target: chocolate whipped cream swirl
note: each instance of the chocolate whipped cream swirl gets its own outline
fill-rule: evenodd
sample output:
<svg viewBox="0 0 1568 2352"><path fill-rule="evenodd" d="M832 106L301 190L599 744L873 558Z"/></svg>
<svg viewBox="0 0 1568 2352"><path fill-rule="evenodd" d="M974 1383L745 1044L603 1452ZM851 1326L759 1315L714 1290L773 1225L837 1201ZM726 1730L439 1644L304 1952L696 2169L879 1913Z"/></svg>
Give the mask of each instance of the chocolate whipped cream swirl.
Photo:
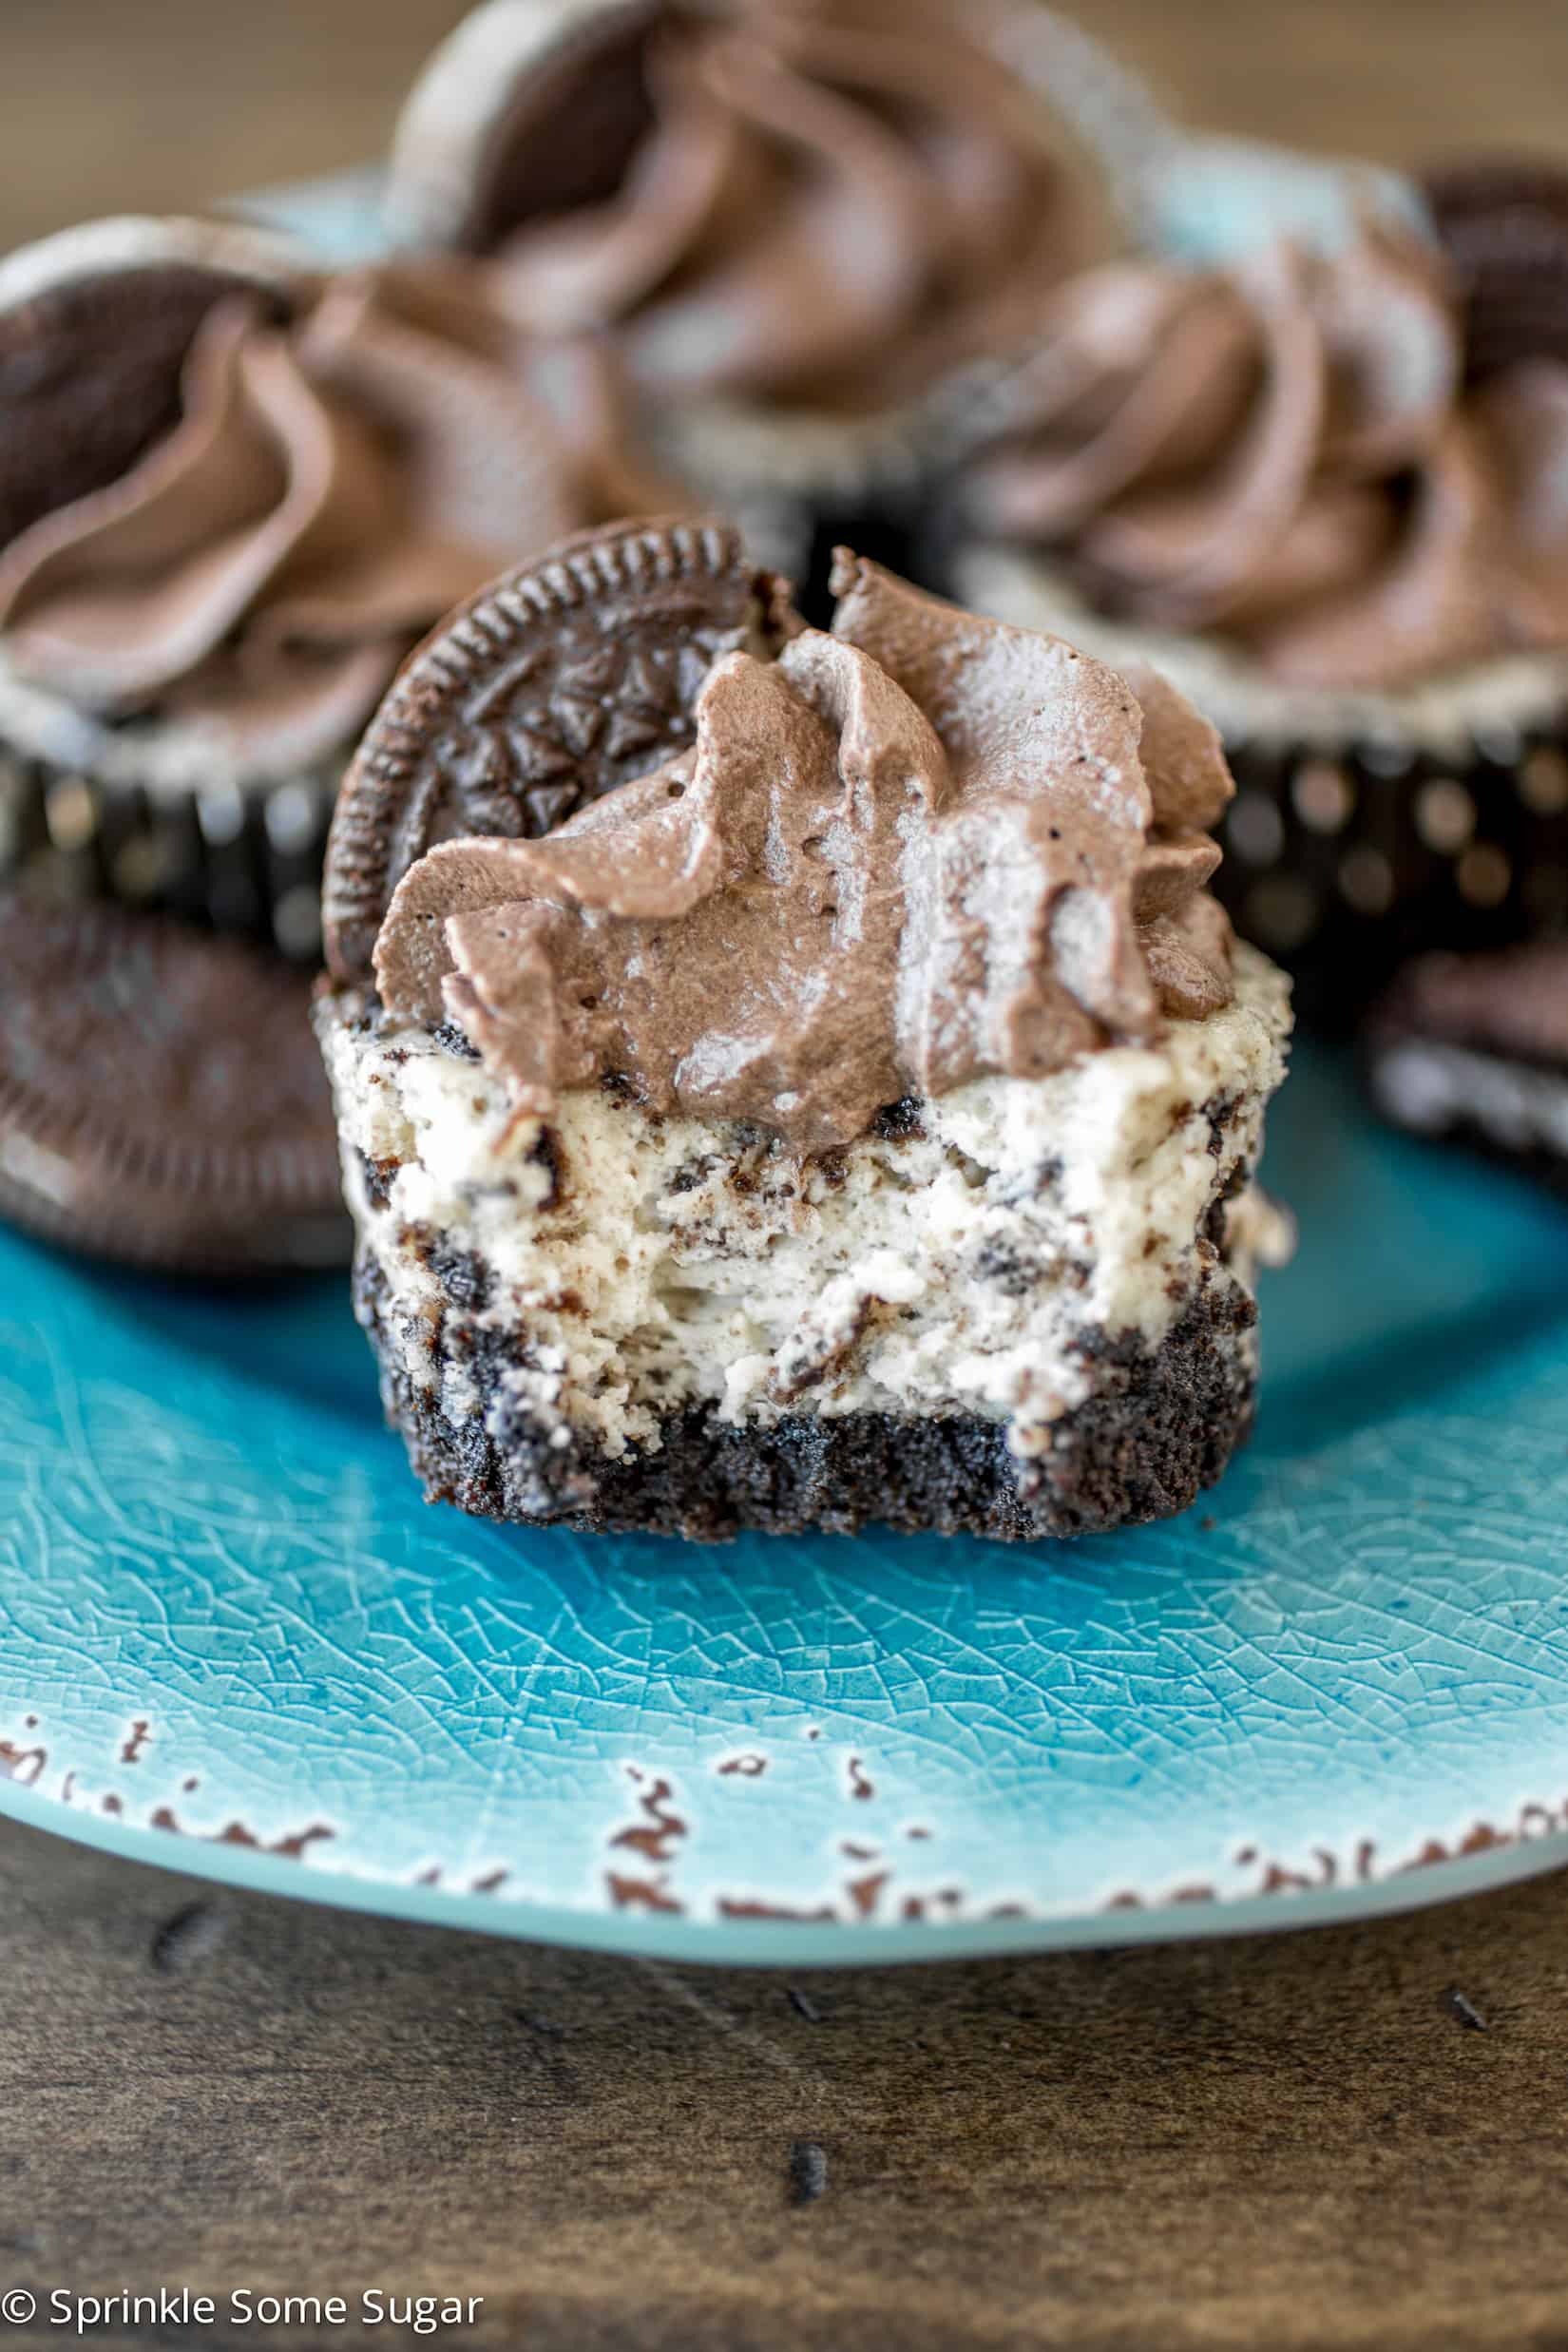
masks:
<svg viewBox="0 0 1568 2352"><path fill-rule="evenodd" d="M1230 928L1205 888L1219 856L1207 833L1233 790L1216 735L1171 686L1149 675L1133 684L1061 641L961 614L860 560L841 557L833 634L803 631L771 662L736 652L717 663L698 700L695 748L536 841L468 839L436 846L409 872L394 894L374 954L383 1002L396 1019L458 1022L525 1112L547 1113L560 1092L616 1076L656 1112L754 1119L809 1152L852 1141L890 1101L943 1094L986 1072L1038 1078L1110 1042L1156 1039L1165 1015L1202 1018L1230 1001Z"/></svg>
<svg viewBox="0 0 1568 2352"><path fill-rule="evenodd" d="M0 549L0 641L12 674L109 721L144 714L202 722L239 757L306 763L335 751L363 725L407 651L442 614L501 568L569 530L640 502L621 466L603 386L582 351L525 344L487 299L480 277L464 264L430 264L302 284L291 316L244 290L221 289L197 329L183 368L178 421L113 481L40 516Z"/></svg>
<svg viewBox="0 0 1568 2352"><path fill-rule="evenodd" d="M990 345L1010 302L1036 303L1042 292L1103 251L1101 206L1084 173L1062 159L1060 124L986 42L992 0L966 8L929 0L735 0L708 10L669 5L634 15L641 112L617 185L562 202L549 163L563 138L519 93L517 135L496 139L488 166L510 200L477 198L468 235L495 257L514 315L535 333L613 327L634 378L654 394L699 392L836 406L874 405L919 389L947 363ZM564 125L583 118L559 99Z"/></svg>
<svg viewBox="0 0 1568 2352"><path fill-rule="evenodd" d="M1437 253L1368 227L1353 246L1328 258L1279 246L1224 272L1192 274L1137 264L1091 273L1060 295L1041 329L1039 360L1011 390L1012 417L966 487L967 520L984 533L1036 544L1064 564L1101 609L1159 626L1219 631L1238 641L1281 682L1381 688L1448 663L1568 641L1568 368L1549 359L1519 364L1466 391L1455 289Z"/></svg>

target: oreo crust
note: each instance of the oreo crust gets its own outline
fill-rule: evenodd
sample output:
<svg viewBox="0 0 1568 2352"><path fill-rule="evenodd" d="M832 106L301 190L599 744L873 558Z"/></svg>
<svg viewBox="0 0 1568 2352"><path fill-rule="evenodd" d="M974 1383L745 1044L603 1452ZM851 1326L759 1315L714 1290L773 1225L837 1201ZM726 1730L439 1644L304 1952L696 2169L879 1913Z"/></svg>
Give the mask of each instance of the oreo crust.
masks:
<svg viewBox="0 0 1568 2352"><path fill-rule="evenodd" d="M46 910L0 894L0 1215L48 1240L135 1265L221 1274L343 1264L350 1254L350 1229L341 1199L332 1101L309 1023L310 982L267 951L106 906Z"/></svg>
<svg viewBox="0 0 1568 2352"><path fill-rule="evenodd" d="M613 525L570 537L539 561L503 577L452 613L406 663L367 733L341 788L329 839L323 892L323 927L328 965L340 981L365 977L390 899L404 872L436 842L461 835L540 836L620 784L647 774L694 740L694 706L713 664L727 651L774 641L783 626L781 584L747 563L738 531L713 522L664 520Z"/></svg>
<svg viewBox="0 0 1568 2352"><path fill-rule="evenodd" d="M463 1357L478 1407L471 1418L454 1423L399 1364L388 1331L385 1280L373 1255L361 1249L355 1278L355 1310L376 1351L388 1421L400 1431L428 1498L490 1520L594 1532L644 1532L717 1543L745 1531L853 1533L868 1525L1024 1542L1141 1525L1181 1511L1218 1479L1252 1428L1255 1398L1254 1353L1246 1333L1253 1318L1219 1291L1204 1290L1157 1349L1133 1337L1106 1338L1086 1352L1095 1367L1096 1391L1057 1424L1051 1454L1024 1463L1008 1452L1004 1425L976 1417L788 1416L767 1428L722 1423L709 1404L666 1419L659 1450L632 1450L618 1459L549 1444L549 1430L521 1408L504 1375L519 1362L516 1339L466 1329ZM440 1332L428 1340L432 1365L441 1359Z"/></svg>

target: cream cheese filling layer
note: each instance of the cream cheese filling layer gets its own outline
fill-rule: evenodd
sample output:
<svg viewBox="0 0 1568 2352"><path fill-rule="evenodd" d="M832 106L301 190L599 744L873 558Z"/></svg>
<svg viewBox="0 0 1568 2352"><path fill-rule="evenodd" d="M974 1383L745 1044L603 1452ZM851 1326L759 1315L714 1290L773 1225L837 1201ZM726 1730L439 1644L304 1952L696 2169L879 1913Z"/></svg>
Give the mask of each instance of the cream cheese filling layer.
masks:
<svg viewBox="0 0 1568 2352"><path fill-rule="evenodd" d="M1095 1388L1095 1347L1129 1335L1157 1348L1205 1285L1250 1285L1257 1252L1278 1252L1282 1230L1244 1180L1259 1155L1264 1104L1283 1075L1288 984L1255 950L1237 950L1235 1003L1203 1021L1172 1021L1158 1046L1103 1049L1042 1080L985 1077L839 1151L807 1158L755 1130L682 1118L658 1119L610 1092L569 1093L550 1124L514 1115L501 1084L421 1029L375 1030L327 1010L322 1031L337 1103L350 1203L385 1284L387 1319L409 1377L456 1421L491 1410L496 1379L561 1445L583 1443L609 1456L656 1444L665 1417L703 1402L736 1424L766 1425L786 1414L975 1415L1004 1423L1021 1458L1048 1449L1054 1424ZM439 1341L453 1314L501 1347L451 1348ZM464 1267L463 1302L453 1305L452 1264Z"/></svg>

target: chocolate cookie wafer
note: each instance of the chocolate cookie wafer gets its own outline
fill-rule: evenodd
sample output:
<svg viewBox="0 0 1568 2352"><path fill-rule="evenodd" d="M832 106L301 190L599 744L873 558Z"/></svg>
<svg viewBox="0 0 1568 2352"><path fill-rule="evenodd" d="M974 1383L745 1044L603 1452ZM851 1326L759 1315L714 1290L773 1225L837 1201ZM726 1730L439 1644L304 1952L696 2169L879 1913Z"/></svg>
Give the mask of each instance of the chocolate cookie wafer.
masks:
<svg viewBox="0 0 1568 2352"><path fill-rule="evenodd" d="M96 223L13 255L0 269L0 870L50 904L100 894L266 935L287 951L315 961L319 946L319 869L330 808L349 752L405 656L443 613L496 572L576 527L652 503L621 448L613 387L589 352L537 346L497 308L482 272L454 260L322 276L287 246L232 226L126 220Z"/></svg>
<svg viewBox="0 0 1568 2352"><path fill-rule="evenodd" d="M503 577L457 610L405 668L371 726L347 774L332 829L323 891L327 961L338 979L363 978L390 898L404 871L437 842L460 834L536 836L692 741L694 703L713 661L733 649L770 650L792 626L784 583L750 564L737 531L719 524L669 520L606 526L567 540L541 563Z"/></svg>
<svg viewBox="0 0 1568 2352"><path fill-rule="evenodd" d="M1568 172L1549 163L1523 159L1482 158L1458 162L1426 174L1423 185L1438 232L1459 276L1464 306L1466 365L1472 378L1483 379L1520 361L1548 358L1568 363Z"/></svg>
<svg viewBox="0 0 1568 2352"><path fill-rule="evenodd" d="M1568 1199L1568 940L1557 938L1497 955L1427 957L1409 966L1373 1013L1365 1041L1366 1066L1372 1099L1386 1119L1411 1134L1456 1143L1531 1175Z"/></svg>
<svg viewBox="0 0 1568 2352"><path fill-rule="evenodd" d="M42 1237L105 1257L175 1271L233 1273L339 1264L349 1255L331 1108L309 1023L310 982L267 949L104 904L45 909L8 893L0 898L0 1214Z"/></svg>

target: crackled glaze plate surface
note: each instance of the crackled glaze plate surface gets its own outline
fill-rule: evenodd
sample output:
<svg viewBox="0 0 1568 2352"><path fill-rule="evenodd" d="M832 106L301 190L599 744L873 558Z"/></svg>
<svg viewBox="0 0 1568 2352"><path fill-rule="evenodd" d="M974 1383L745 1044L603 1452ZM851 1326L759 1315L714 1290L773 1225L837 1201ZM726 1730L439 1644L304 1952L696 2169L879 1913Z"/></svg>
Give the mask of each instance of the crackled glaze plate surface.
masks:
<svg viewBox="0 0 1568 2352"><path fill-rule="evenodd" d="M1176 1523L1121 1537L1028 1549L922 1539L755 1539L725 1549L489 1528L423 1505L377 1410L372 1367L338 1282L215 1297L79 1266L10 1236L0 1252L0 1807L143 1858L335 1901L497 1930L687 1958L849 1961L1231 1929L1421 1901L1568 1855L1568 1220L1520 1184L1378 1133L1359 1111L1346 1072L1309 1059L1279 1103L1268 1174L1302 1214L1300 1257L1265 1289L1266 1381L1259 1438L1210 1498Z"/></svg>

